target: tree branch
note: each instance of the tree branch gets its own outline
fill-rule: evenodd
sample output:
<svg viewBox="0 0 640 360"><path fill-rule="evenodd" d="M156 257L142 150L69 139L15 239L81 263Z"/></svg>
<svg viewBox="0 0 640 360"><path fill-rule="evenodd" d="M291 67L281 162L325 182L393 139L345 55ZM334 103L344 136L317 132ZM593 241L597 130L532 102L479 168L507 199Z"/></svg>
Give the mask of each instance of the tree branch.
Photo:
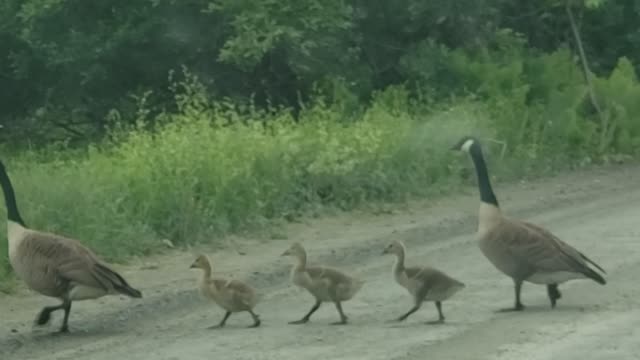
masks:
<svg viewBox="0 0 640 360"><path fill-rule="evenodd" d="M82 132L73 128L69 125L58 121L52 121L52 124L80 138L84 138L85 134Z"/></svg>
<svg viewBox="0 0 640 360"><path fill-rule="evenodd" d="M571 0L567 0L565 4L566 11L570 22L571 27L578 51L582 66L583 73L586 82L590 100L598 115L604 126L605 118L597 99L591 78L591 72L589 68L580 33L576 24L572 8L571 7Z"/></svg>

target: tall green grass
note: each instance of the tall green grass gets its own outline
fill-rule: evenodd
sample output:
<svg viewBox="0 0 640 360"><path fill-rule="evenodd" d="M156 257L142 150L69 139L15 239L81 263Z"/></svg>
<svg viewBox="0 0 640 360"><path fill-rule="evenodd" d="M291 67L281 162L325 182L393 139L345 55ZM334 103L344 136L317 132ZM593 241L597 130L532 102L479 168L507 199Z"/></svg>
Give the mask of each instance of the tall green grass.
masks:
<svg viewBox="0 0 640 360"><path fill-rule="evenodd" d="M290 219L331 208L347 210L371 201L401 201L407 198L443 192L458 180L450 163L454 157L447 149L460 136L486 126L478 106L470 103L423 117L389 108L378 100L354 122L343 122L339 112L321 103L306 108L296 124L289 112L244 114L215 106L198 109L190 104L155 131L131 130L119 135L110 143L68 157L65 152L45 153L26 153L8 160L7 169L15 187L20 208L27 223L32 227L78 238L105 258L117 261L129 256L144 255L162 248L161 240L167 238L179 245L208 241L227 233L263 228L281 219ZM1 276L6 276L6 250L2 248L0 260Z"/></svg>
<svg viewBox="0 0 640 360"><path fill-rule="evenodd" d="M622 76L632 70L624 61L609 79L598 79L597 85L604 94L611 121L615 121L616 130L607 130L592 120L592 115L583 112L584 89L571 77L552 86L533 85L522 88L518 83L505 92L490 91L488 96L459 98L433 107L398 85L376 94L369 104L354 111L336 98L329 102L320 97L306 106L295 120L288 109L261 111L253 108L208 100L195 79L185 82L176 96L177 111L165 112L150 119L142 106L137 127L114 130L109 140L83 150L27 151L7 159L7 169L16 189L18 201L25 220L32 227L78 238L107 260L120 261L132 256L143 256L159 250L165 237L178 245L211 242L227 233L262 229L279 222L332 209L346 210L377 202L402 202L409 198L445 194L461 184L460 170L468 166L467 159L448 150L463 135L473 134L484 139L493 173L506 176L531 174L601 157L609 152L636 154L640 146L640 126L631 119L640 112L629 93L640 94L637 79ZM0 241L0 283L6 286L9 275L6 241ZM529 101L532 90L544 94L545 102ZM543 68L559 61L556 57L538 60ZM626 90L616 92L616 84L626 84ZM0 222L0 231L5 232L4 222ZM485 76L482 70L473 76Z"/></svg>

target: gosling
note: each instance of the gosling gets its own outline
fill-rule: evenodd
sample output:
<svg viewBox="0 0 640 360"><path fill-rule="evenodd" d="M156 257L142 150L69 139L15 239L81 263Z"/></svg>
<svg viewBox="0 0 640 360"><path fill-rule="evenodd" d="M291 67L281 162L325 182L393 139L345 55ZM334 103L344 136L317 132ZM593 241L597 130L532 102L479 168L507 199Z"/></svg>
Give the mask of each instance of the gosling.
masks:
<svg viewBox="0 0 640 360"><path fill-rule="evenodd" d="M350 300L360 290L364 283L364 281L355 278L336 269L325 266L315 266L311 267L307 266L307 257L305 249L301 244L296 242L290 248L283 252L281 256L294 256L297 260L297 264L292 267L290 276L292 283L299 287L306 289L315 299L315 303L307 314L299 320L289 322L289 324L303 324L308 322L312 314L317 311L323 302L333 302L340 316L340 321L331 323L333 325L342 325L347 324L348 318L344 313L342 307L342 302Z"/></svg>
<svg viewBox="0 0 640 360"><path fill-rule="evenodd" d="M442 309L442 302L446 300L465 287L463 283L434 268L426 266L419 266L405 267L405 254L406 250L404 245L401 241L395 240L388 245L383 251L383 254L394 254L396 259L392 268L392 273L396 282L407 290L413 297L414 305L409 311L396 319L395 321L403 321L420 308L423 302L427 301L431 301L435 302L439 317L437 321L429 321L428 324L442 324L445 320Z"/></svg>
<svg viewBox="0 0 640 360"><path fill-rule="evenodd" d="M203 274L199 282L199 288L201 293L207 298L213 301L226 311L224 317L219 323L208 328L215 329L224 327L227 320L232 313L248 311L254 322L249 328L255 328L260 326L261 322L259 317L253 310L259 300L259 296L253 287L238 280L234 280L222 278L212 278L212 268L211 263L206 255L200 254L195 260L189 268L198 268L203 270Z"/></svg>

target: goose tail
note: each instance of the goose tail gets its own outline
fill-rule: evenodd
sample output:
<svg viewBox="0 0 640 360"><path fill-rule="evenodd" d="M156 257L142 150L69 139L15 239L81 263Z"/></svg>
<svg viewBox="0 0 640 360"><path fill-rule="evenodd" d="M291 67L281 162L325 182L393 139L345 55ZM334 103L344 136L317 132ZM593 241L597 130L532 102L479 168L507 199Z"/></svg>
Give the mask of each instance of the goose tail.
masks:
<svg viewBox="0 0 640 360"><path fill-rule="evenodd" d="M602 276L588 266L585 266L585 270L584 273L586 276L602 285L606 285L606 281L603 276ZM580 256L588 263L592 265L602 272L602 273L606 274L605 270L596 263L584 255L585 254L580 253Z"/></svg>
<svg viewBox="0 0 640 360"><path fill-rule="evenodd" d="M121 275L107 267L99 263L96 264L96 269L112 283L113 289L122 294L134 298L142 298L142 292L130 286L128 283Z"/></svg>
<svg viewBox="0 0 640 360"><path fill-rule="evenodd" d="M602 285L606 285L606 281L601 275L589 268L583 273L587 276L587 277L593 280Z"/></svg>
<svg viewBox="0 0 640 360"><path fill-rule="evenodd" d="M120 293L128 296L134 298L142 298L142 292L128 285L124 285L124 286L119 285L113 287Z"/></svg>

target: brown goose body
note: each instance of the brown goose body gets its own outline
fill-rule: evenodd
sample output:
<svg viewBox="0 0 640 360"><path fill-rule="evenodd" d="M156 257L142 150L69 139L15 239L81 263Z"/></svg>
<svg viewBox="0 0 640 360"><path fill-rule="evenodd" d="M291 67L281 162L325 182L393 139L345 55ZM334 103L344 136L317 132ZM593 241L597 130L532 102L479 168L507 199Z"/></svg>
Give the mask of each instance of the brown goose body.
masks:
<svg viewBox="0 0 640 360"><path fill-rule="evenodd" d="M332 324L346 324L348 319L342 309L342 302L350 300L360 290L365 282L334 268L325 266L307 266L307 261L306 252L300 243L295 243L281 255L286 256L293 256L297 258L297 264L293 266L290 274L290 278L293 284L305 289L315 298L315 303L311 309L302 319L290 322L292 324L300 324L308 322L310 317L320 306L324 302L333 302L338 310L341 320Z"/></svg>
<svg viewBox="0 0 640 360"><path fill-rule="evenodd" d="M259 296L255 289L249 285L241 281L217 277L212 277L212 268L209 259L204 255L199 255L191 266L191 268L199 268L204 270L199 282L199 288L202 295L211 300L226 311L225 315L220 323L210 328L220 328L224 326L228 318L232 313L243 312L249 312L255 322L249 327L256 327L260 326L261 322L258 315L253 311L259 300Z"/></svg>
<svg viewBox="0 0 640 360"><path fill-rule="evenodd" d="M445 319L442 310L442 303L464 288L464 284L439 270L429 266L405 266L405 255L406 251L403 243L399 241L394 241L384 249L383 254L396 254L396 260L392 268L392 274L397 283L406 289L413 297L414 305L408 312L396 319L398 321L402 321L420 308L424 301L434 302L438 311L439 319L433 323L443 323Z"/></svg>
<svg viewBox="0 0 640 360"><path fill-rule="evenodd" d="M478 232L479 246L484 255L501 271L512 278L545 285L560 284L573 279L589 278L604 285L605 279L591 268L590 263L600 270L601 268L577 250L561 240L547 230L527 222L512 219L502 218L498 223L484 232Z"/></svg>
<svg viewBox="0 0 640 360"><path fill-rule="evenodd" d="M606 281L594 268L604 273L600 266L570 245L563 241L546 229L528 222L508 218L503 216L492 188L479 142L475 138L465 137L453 148L469 153L476 169L481 200L478 225L476 236L481 251L496 268L513 279L515 288L515 304L513 308L503 309L505 311L520 310L525 309L520 300L521 285L524 281L546 285L552 308L561 297L558 285L569 280L587 278L604 285Z"/></svg>
<svg viewBox="0 0 640 360"><path fill-rule="evenodd" d="M68 332L68 320L72 301L93 299L112 294L121 294L136 298L142 297L141 292L131 287L123 277L98 258L92 251L74 239L31 229L26 226L18 211L12 186L3 164L0 161L0 183L3 189L8 218L7 224L9 259L11 265L18 278L22 279L31 289L43 295L60 299L63 304L43 308L35 322L41 326L49 322L51 313L63 309L65 313L60 332Z"/></svg>
<svg viewBox="0 0 640 360"><path fill-rule="evenodd" d="M93 253L76 240L49 233L31 230L16 223L8 223L10 243L9 250L9 260L17 276L21 279L32 289L43 295L63 300L67 299L73 301L92 299L112 294L122 294L139 298L139 292L131 288L124 278L104 263Z"/></svg>

